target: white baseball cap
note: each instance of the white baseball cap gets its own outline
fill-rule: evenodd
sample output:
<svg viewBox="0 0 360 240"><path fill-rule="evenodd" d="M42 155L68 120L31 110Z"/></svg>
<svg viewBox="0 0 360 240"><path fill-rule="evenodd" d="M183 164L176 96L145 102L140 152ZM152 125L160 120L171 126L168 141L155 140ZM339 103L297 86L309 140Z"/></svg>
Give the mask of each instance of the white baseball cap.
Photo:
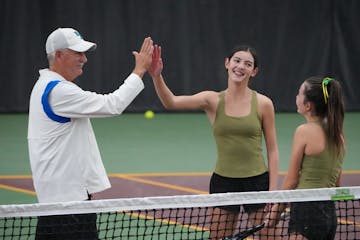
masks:
<svg viewBox="0 0 360 240"><path fill-rule="evenodd" d="M65 49L70 49L79 52L85 52L91 50L95 50L97 46L95 43L87 41L84 40L81 35L77 30L70 28L58 28L49 35L46 42L46 52L47 54L52 53L58 50Z"/></svg>

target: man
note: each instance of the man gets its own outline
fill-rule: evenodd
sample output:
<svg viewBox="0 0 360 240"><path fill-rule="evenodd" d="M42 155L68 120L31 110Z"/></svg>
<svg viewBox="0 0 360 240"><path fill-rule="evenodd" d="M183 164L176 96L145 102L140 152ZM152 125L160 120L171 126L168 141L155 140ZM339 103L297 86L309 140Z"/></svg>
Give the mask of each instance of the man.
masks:
<svg viewBox="0 0 360 240"><path fill-rule="evenodd" d="M58 28L49 35L46 42L46 51L50 68L39 70L40 76L33 88L30 99L28 131L28 148L35 190L40 203L78 201L91 199L91 194L110 188L110 183L103 165L93 130L89 118L94 117L106 117L120 115L144 87L142 77L150 66L152 58L153 42L150 37L145 38L140 51L134 51L135 65L133 71L119 88L112 93L104 95L83 90L72 81L82 74L84 65L87 61L86 52L96 48L96 44L83 39L79 32L71 28ZM54 239L69 239L71 235L76 240L82 236L75 236L71 231L81 231L78 226L77 230L54 227L47 227L46 224L73 219L77 222L85 222L81 227L89 234L83 239L97 239L96 222L96 215L64 215L61 220L56 216L52 216L39 218L37 230L37 239L45 238L50 239L48 234L54 234ZM42 236L45 232L47 236Z"/></svg>

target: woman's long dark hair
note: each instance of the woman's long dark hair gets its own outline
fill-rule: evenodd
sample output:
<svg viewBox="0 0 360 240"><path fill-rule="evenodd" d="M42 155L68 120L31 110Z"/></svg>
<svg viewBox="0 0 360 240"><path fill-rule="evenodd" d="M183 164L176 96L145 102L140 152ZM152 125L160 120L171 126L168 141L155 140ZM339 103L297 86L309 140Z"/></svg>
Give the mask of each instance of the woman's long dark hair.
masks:
<svg viewBox="0 0 360 240"><path fill-rule="evenodd" d="M315 114L321 118L326 132L331 145L334 149L335 153L338 155L345 152L345 147L343 131L344 113L344 104L341 85L340 86L340 82L334 79L330 78L311 77L305 80L305 88L304 92L305 98L305 102L309 101L312 102L315 108Z"/></svg>

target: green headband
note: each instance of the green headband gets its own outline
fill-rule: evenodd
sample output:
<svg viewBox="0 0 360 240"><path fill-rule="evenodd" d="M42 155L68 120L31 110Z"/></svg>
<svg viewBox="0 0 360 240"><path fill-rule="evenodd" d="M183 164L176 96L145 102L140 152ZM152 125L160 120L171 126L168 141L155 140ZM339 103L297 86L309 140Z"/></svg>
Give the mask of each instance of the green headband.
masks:
<svg viewBox="0 0 360 240"><path fill-rule="evenodd" d="M329 96L327 88L327 84L328 85L330 81L334 80L333 78L327 77L323 79L322 82L322 86L324 98L325 104L327 104L327 99L328 101Z"/></svg>

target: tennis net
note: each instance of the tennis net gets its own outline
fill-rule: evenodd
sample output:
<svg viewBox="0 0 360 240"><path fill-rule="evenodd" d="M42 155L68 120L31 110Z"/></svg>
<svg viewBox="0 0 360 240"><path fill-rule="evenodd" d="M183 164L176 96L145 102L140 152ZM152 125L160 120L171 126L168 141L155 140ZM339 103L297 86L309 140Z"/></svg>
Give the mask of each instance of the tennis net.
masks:
<svg viewBox="0 0 360 240"><path fill-rule="evenodd" d="M34 239L37 233L36 239L211 239L288 239L288 228L293 224L292 228L299 229L299 223L304 222L313 226L318 233L326 232L329 228L334 230L336 239L360 239L360 187L343 187L337 188L294 190L266 192L257 192L193 195L169 196L159 197L114 199L42 204L0 205L0 239ZM261 225L265 216L274 208L274 204L279 204L285 208L275 217L279 221L274 229ZM227 215L223 215L224 209L229 210L240 206L240 214L233 219ZM58 236L53 238L48 237L51 231L58 231ZM256 209L261 208L256 212L248 214L243 209ZM304 231L309 234L307 227L296 232ZM42 227L36 230L40 222ZM314 239L321 239L315 236Z"/></svg>

